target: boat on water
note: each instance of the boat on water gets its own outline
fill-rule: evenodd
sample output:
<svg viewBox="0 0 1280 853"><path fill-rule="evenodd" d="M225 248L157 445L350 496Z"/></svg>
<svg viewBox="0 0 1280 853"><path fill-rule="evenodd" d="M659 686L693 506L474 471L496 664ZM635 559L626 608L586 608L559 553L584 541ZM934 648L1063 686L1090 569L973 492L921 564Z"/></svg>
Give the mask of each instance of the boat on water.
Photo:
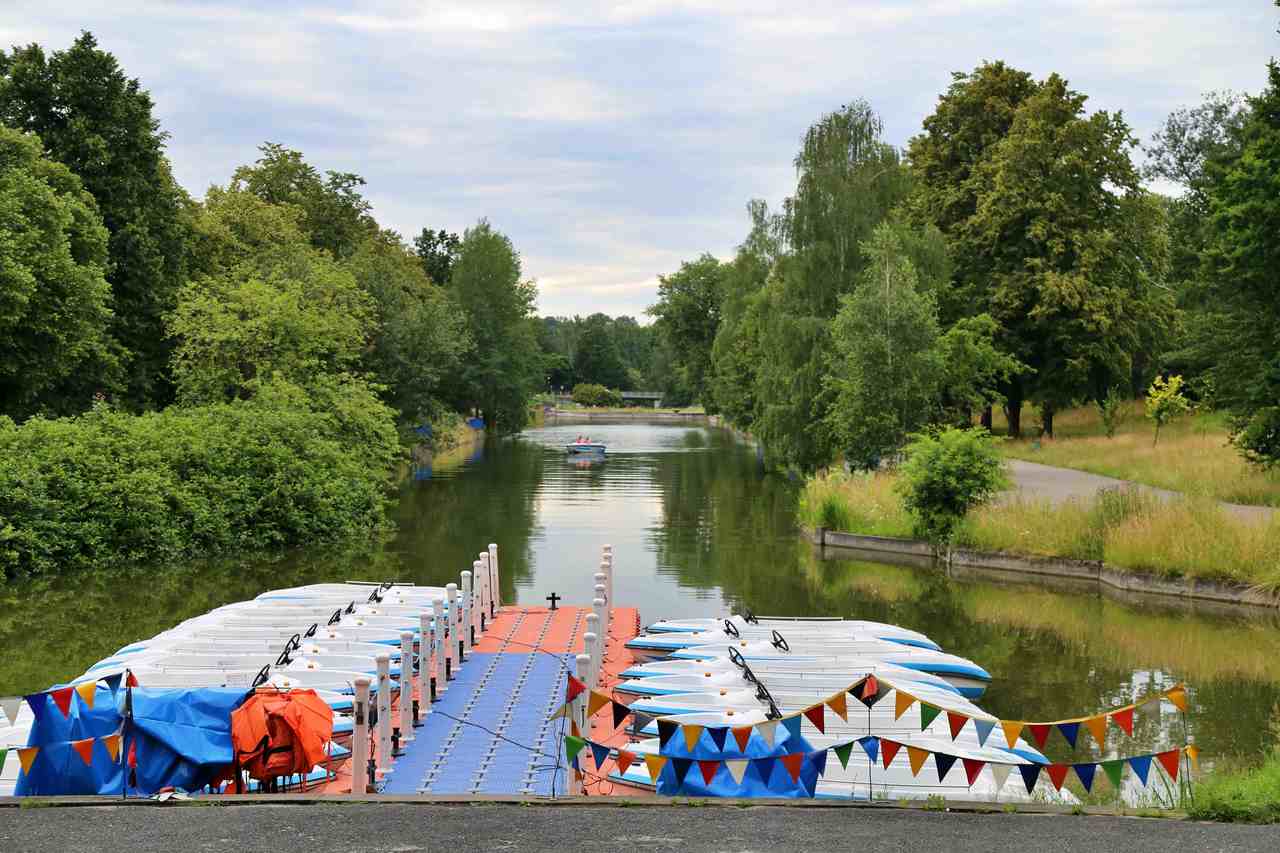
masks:
<svg viewBox="0 0 1280 853"><path fill-rule="evenodd" d="M594 442L589 439L580 436L576 440L565 445L565 450L571 456L585 455L603 456L606 452L606 444L599 442Z"/></svg>

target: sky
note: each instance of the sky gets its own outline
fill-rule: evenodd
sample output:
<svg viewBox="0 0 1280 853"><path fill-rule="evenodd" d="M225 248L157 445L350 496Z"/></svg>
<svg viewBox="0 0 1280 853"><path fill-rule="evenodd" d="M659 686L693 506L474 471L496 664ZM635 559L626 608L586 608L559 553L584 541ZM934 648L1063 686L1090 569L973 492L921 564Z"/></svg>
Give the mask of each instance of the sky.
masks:
<svg viewBox="0 0 1280 853"><path fill-rule="evenodd" d="M824 113L863 97L884 117L887 142L905 146L956 72L999 58L1040 78L1056 70L1089 97L1089 109L1120 110L1144 142L1167 113L1219 88L1256 93L1264 84L1266 61L1280 52L1276 9L1270 0L872 0L766 3L753 0L523 2L372 0L356 3L256 0L0 0L0 46L37 42L49 49L65 47L85 28L152 92L177 179L196 197L257 156L256 146L268 140L300 150L316 168L361 173L378 222L411 237L426 226L460 232L483 217L510 236L522 255L524 275L538 281L540 314L641 314L656 299L657 279L704 252L728 259L749 228L745 204L754 197L778 204L794 187L793 159L805 129Z"/></svg>

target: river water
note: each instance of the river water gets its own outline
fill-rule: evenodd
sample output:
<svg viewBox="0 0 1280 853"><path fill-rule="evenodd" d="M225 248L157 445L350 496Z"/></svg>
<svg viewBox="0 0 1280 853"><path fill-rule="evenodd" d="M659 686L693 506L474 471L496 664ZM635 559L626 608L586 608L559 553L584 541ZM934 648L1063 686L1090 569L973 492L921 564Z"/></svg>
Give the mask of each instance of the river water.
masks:
<svg viewBox="0 0 1280 853"><path fill-rule="evenodd" d="M1218 612L1152 600L1117 601L1090 589L1048 589L1040 585L950 575L932 566L893 565L816 551L796 530L794 508L798 482L761 469L754 449L723 430L693 423L561 423L529 430L515 439L492 441L405 479L394 512L397 532L391 538L344 547L318 546L284 555L94 573L63 580L0 588L0 696L36 691L71 676L120 647L222 604L286 585L349 578L443 584L456 578L489 541L500 543L504 601L541 605L552 592L571 605L587 603L602 544L614 545L617 604L638 607L643 620L720 614L739 607L774 615L834 615L892 622L925 632L947 650L975 660L995 677L981 705L1001 718L1041 720L1083 716L1185 681L1192 695L1192 713L1185 719L1165 703L1140 709L1132 741L1111 728L1107 757L1137 754L1184 744L1192 734L1210 766L1253 762L1280 737L1280 617L1269 613ZM591 462L567 459L562 446L582 433L608 444L608 460ZM1048 751L1052 757L1099 755L1086 736L1074 754L1053 734Z"/></svg>

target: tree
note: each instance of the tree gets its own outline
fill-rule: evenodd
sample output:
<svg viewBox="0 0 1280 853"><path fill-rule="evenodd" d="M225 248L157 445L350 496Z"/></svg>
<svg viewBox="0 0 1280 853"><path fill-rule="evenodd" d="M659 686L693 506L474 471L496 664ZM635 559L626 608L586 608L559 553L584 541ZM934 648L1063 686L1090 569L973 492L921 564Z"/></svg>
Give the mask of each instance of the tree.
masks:
<svg viewBox="0 0 1280 853"><path fill-rule="evenodd" d="M659 301L647 312L656 318L659 331L669 342L677 363L684 374L684 382L695 398L705 402L706 378L710 365L711 351L720 321L720 307L723 271L720 262L710 254L704 254L693 262L683 262L676 273L659 277Z"/></svg>
<svg viewBox="0 0 1280 853"><path fill-rule="evenodd" d="M86 31L68 49L48 55L36 44L0 54L0 123L39 135L49 157L68 166L95 200L109 234L107 275L113 295L112 335L122 349L127 365L127 398L135 406L164 404L173 396L168 373L170 345L164 334L163 316L175 306L178 288L185 277L186 194L175 184L163 152L166 136L153 116L151 97L136 79L127 78L111 54L98 49L96 39Z"/></svg>
<svg viewBox="0 0 1280 853"><path fill-rule="evenodd" d="M614 389L630 390L628 376L616 341L613 336L612 321L605 315L597 313L587 318L582 327L573 361L573 372L578 382L593 383Z"/></svg>
<svg viewBox="0 0 1280 853"><path fill-rule="evenodd" d="M118 354L108 333L111 321L111 290L106 278L108 235L91 196L84 190L81 181L64 166L43 157L38 138L0 126L0 413L20 419L39 411L66 415L87 408L93 391L110 389L121 379Z"/></svg>
<svg viewBox="0 0 1280 853"><path fill-rule="evenodd" d="M424 227L421 232L413 241L416 253L425 272L432 282L440 286L446 286L449 282L452 268L458 257L461 247L461 241L455 233L448 232L443 229L434 232Z"/></svg>
<svg viewBox="0 0 1280 853"><path fill-rule="evenodd" d="M531 315L537 291L534 283L521 280L521 259L510 240L483 220L465 232L459 254L449 279L449 289L466 316L475 351L465 359L454 396L455 402L481 411L489 428L504 433L520 431L528 419L528 400L542 385L541 360Z"/></svg>
<svg viewBox="0 0 1280 853"><path fill-rule="evenodd" d="M1159 433L1162 427L1175 417L1188 411L1191 406L1182 393L1183 377L1175 375L1170 377L1156 377L1147 392L1145 403L1146 417L1155 424L1153 446L1158 443Z"/></svg>
<svg viewBox="0 0 1280 853"><path fill-rule="evenodd" d="M906 461L901 467L897 487L905 508L915 517L916 533L938 546L949 546L958 527L971 509L988 501L1008 485L1002 460L991 435L981 428L963 430L951 428L931 434L919 435L905 449Z"/></svg>

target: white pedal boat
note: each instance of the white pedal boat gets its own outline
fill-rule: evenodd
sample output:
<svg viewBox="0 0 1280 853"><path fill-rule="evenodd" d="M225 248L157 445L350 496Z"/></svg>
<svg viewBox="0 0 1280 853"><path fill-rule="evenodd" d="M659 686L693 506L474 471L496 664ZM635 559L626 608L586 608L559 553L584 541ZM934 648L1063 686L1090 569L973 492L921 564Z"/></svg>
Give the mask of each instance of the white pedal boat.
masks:
<svg viewBox="0 0 1280 853"><path fill-rule="evenodd" d="M819 636L853 634L870 634L896 642L928 648L939 648L935 642L925 634L893 624L863 620L847 620L837 617L796 618L778 617L747 617L735 615L727 617L674 620L659 620L645 627L642 635L691 634L722 636L732 639L769 638L775 631L787 638L793 636Z"/></svg>

